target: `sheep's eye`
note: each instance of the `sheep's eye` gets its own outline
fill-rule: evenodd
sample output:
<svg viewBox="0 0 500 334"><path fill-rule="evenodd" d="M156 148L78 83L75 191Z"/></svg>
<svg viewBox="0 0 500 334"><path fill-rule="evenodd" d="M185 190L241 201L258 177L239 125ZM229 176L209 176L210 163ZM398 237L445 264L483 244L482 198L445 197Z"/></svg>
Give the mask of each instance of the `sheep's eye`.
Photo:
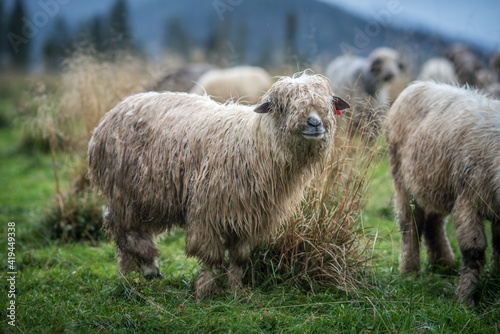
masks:
<svg viewBox="0 0 500 334"><path fill-rule="evenodd" d="M382 60L378 59L376 59L372 62L371 67L371 73L375 74L375 75L380 73L382 69Z"/></svg>
<svg viewBox="0 0 500 334"><path fill-rule="evenodd" d="M406 70L405 69L405 65L403 63L399 63L398 66L398 68L402 71Z"/></svg>

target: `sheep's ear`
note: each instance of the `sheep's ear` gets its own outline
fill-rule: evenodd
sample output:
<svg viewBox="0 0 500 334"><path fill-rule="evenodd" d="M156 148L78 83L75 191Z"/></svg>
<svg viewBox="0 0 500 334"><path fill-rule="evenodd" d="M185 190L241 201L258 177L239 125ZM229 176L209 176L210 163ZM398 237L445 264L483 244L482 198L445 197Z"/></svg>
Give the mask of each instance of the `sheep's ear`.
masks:
<svg viewBox="0 0 500 334"><path fill-rule="evenodd" d="M343 110L351 107L350 106L346 101L339 97L335 96L333 96L333 102L334 110Z"/></svg>
<svg viewBox="0 0 500 334"><path fill-rule="evenodd" d="M271 103L268 101L267 101L257 106L254 110L254 112L259 113L268 113L270 110Z"/></svg>

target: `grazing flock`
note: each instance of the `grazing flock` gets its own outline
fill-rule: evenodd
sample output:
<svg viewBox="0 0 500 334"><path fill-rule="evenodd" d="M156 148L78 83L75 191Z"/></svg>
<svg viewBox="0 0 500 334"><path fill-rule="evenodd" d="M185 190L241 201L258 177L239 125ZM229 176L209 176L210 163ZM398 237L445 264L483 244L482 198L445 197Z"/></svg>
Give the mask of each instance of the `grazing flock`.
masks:
<svg viewBox="0 0 500 334"><path fill-rule="evenodd" d="M447 216L452 215L462 258L462 269L456 298L468 305L475 305L478 296L473 294L485 262L486 238L482 219L491 220L493 254L492 271L500 270L500 53L486 64L471 50L461 45L453 45L440 57L430 59L423 64L415 82L410 83L412 74L404 57L396 50L385 47L375 49L366 57L342 56L335 59L326 67L323 75L304 72L275 80L263 68L247 66L219 69L207 64L191 64L169 71L145 92L126 98L104 116L89 142L88 155L89 176L92 182L110 201L103 215L106 233L116 244L119 270L123 273L141 270L146 277L161 278L155 237L177 225L186 230L186 255L200 259L202 266L195 283L197 301L218 291L215 278L224 261L226 250L229 256L228 285L235 290L242 287L243 269L254 246L271 235L279 223L300 201L304 187L328 161L332 153L337 125L346 127L348 136L362 136L371 143L383 133L386 139L395 192L397 218L402 236L401 273L416 274L420 271L420 239L424 238L430 263L449 265L456 261L444 229Z"/></svg>

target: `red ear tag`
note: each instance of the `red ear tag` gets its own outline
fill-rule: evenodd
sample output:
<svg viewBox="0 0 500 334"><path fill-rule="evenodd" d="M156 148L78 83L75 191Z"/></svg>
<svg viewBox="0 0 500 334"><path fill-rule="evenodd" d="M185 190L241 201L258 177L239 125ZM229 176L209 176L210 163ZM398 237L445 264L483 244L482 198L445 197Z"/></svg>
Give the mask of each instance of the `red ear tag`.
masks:
<svg viewBox="0 0 500 334"><path fill-rule="evenodd" d="M335 112L335 115L342 115L342 114L341 110L335 110L334 114Z"/></svg>

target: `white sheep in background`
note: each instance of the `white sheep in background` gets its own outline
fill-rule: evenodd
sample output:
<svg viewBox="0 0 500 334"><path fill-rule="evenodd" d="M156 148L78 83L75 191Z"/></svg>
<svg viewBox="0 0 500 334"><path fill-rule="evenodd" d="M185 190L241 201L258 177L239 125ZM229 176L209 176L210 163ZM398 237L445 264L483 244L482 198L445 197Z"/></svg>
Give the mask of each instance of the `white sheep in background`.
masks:
<svg viewBox="0 0 500 334"><path fill-rule="evenodd" d="M273 81L269 73L260 67L244 66L237 66L232 68L222 69L213 69L203 74L198 80L196 84L189 92L201 95L207 94L215 101L223 103L229 101L252 105L257 103L262 95L271 87Z"/></svg>
<svg viewBox="0 0 500 334"><path fill-rule="evenodd" d="M396 100L387 115L385 132L396 193L396 209L402 235L401 268L402 273L418 273L420 269L419 243L421 235L425 239L429 261L449 266L454 260L454 256L445 233L444 222L447 215L451 213L456 229L456 235L462 255L462 271L456 298L472 305L476 302L469 298L485 264L485 252L487 242L482 219L491 220L493 251L492 271L498 272L500 266L500 101L489 99L477 91L438 83L417 81L409 86Z"/></svg>
<svg viewBox="0 0 500 334"><path fill-rule="evenodd" d="M199 258L203 266L195 282L197 300L217 291L216 271L223 264L225 251L229 253L230 265L228 275L229 284L233 289L242 286L243 267L249 259L250 252L257 242L269 237L286 214L290 213L301 197L304 188L314 174L327 160L332 151L336 124L334 111L349 107L342 99L333 96L327 80L323 76L303 74L294 78L283 77L263 96L261 104L255 107L232 104L222 105L204 96L182 93L143 93L126 98L107 114L95 130L88 149L89 173L92 181L109 198L109 206L105 215L106 234L117 244L119 270L124 273L142 268L146 276L161 277L157 260L159 253L153 241L156 236L174 226L184 227L186 231L185 254Z"/></svg>
<svg viewBox="0 0 500 334"><path fill-rule="evenodd" d="M345 115L352 118L352 131L357 131L363 133L372 138L378 135L381 122L381 117L388 108L389 100L388 91L390 82L399 76L404 67L400 54L395 50L386 47L373 50L368 58L345 56L338 57L329 64L326 70L326 75L330 80L331 88L336 92L345 97L351 106L350 112Z"/></svg>
<svg viewBox="0 0 500 334"><path fill-rule="evenodd" d="M453 63L445 58L440 57L436 58L432 58L428 60L424 63L422 67L419 75L418 80L432 81L450 84L458 83L458 76L456 75Z"/></svg>

